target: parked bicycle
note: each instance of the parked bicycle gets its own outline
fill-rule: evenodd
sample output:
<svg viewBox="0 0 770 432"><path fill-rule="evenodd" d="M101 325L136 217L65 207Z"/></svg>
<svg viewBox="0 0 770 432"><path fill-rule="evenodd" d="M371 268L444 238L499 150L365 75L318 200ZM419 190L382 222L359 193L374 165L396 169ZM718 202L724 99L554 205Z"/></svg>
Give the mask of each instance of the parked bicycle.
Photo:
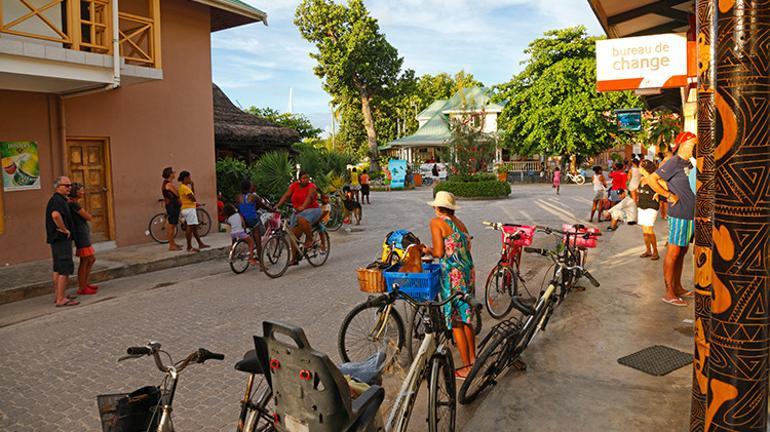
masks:
<svg viewBox="0 0 770 432"><path fill-rule="evenodd" d="M321 267L328 259L331 248L330 237L323 224L315 224L312 229L312 246L306 249L303 243L299 241L291 229L287 218L282 218L280 226L272 229L267 234L267 238L262 249L262 254L260 258L265 274L272 278L277 278L283 275L291 263L292 257L292 250L290 245L294 246L298 252L296 258L299 262L304 258L314 267Z"/></svg>
<svg viewBox="0 0 770 432"><path fill-rule="evenodd" d="M488 313L495 319L501 319L509 313L513 307L511 299L519 294L519 285L526 286L525 282L521 275L520 269L522 248L531 245L536 227L531 226L484 221L482 223L492 229L502 232L502 251L497 264L490 270L485 284L484 301Z"/></svg>
<svg viewBox="0 0 770 432"><path fill-rule="evenodd" d="M513 307L523 314L523 321L517 318L510 318L497 324L479 345L478 349L480 353L459 392L459 400L463 405L472 402L483 390L496 383L496 378L511 366L524 371L527 367L519 358L539 330L545 330L556 306L564 299L571 289L565 282L565 271L573 272L580 277L585 276L596 288L600 284L583 266L566 264L561 246L553 250L525 247L525 252L548 257L554 262L554 270L550 283L533 304L530 300L517 296L512 298ZM570 243L570 238L579 236L587 240L597 234L588 232L564 232L551 229L555 233L560 233L566 237L566 243Z"/></svg>
<svg viewBox="0 0 770 432"><path fill-rule="evenodd" d="M578 185L583 185L585 182L585 177L581 174L577 173L573 174L574 173L567 172L567 176L569 180Z"/></svg>
<svg viewBox="0 0 770 432"><path fill-rule="evenodd" d="M168 228L167 221L167 215L164 208L162 212L155 214L150 220L148 226L148 233L153 240L161 244L168 244L168 238L166 232ZM198 229L198 233L200 237L204 237L210 232L212 223L211 217L204 207L206 203L200 203L196 209L197 217L199 222ZM180 217L179 225L174 226L174 237L186 231L186 222ZM158 199L162 207L164 206L164 199Z"/></svg>
<svg viewBox="0 0 770 432"><path fill-rule="evenodd" d="M328 194L330 200L331 210L328 222L324 224L328 231L335 232L339 230L343 225L345 214L344 205L340 193L337 191Z"/></svg>

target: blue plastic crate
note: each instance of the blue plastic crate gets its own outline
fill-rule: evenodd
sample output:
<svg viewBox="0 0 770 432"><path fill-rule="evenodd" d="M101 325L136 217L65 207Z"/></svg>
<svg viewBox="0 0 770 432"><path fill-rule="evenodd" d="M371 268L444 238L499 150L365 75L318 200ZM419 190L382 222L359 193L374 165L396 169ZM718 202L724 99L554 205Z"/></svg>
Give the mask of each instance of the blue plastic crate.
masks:
<svg viewBox="0 0 770 432"><path fill-rule="evenodd" d="M396 271L398 267L393 268L394 271L387 271L383 273L388 291L392 291L392 286L394 283L399 285L401 291L418 300L424 301L436 299L440 290L440 264L423 263L423 273L401 273Z"/></svg>

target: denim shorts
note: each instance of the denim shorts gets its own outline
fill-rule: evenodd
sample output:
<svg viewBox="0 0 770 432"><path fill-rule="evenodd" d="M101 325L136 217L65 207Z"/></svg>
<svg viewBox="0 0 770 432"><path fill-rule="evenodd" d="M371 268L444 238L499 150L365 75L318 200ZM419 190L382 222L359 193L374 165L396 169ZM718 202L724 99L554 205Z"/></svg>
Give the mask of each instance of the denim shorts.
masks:
<svg viewBox="0 0 770 432"><path fill-rule="evenodd" d="M310 208L306 209L299 213L292 215L290 223L291 227L296 226L297 218L302 218L308 221L311 225L315 225L319 221L322 214L322 210L317 207L315 208Z"/></svg>

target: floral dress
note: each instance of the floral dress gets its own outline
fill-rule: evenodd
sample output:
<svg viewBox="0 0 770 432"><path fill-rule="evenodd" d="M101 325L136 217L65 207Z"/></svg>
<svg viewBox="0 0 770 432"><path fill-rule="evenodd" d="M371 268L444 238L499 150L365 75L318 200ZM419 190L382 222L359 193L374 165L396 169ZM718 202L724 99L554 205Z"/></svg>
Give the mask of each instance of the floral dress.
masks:
<svg viewBox="0 0 770 432"><path fill-rule="evenodd" d="M469 239L467 234L459 230L450 217L442 215L441 219L447 223L453 232L444 239L444 256L439 260L441 269L441 298L447 298L457 291L468 293L473 291L475 286L475 271L469 247ZM471 324L471 310L468 304L463 301L457 299L443 307L447 326L452 329L452 321Z"/></svg>

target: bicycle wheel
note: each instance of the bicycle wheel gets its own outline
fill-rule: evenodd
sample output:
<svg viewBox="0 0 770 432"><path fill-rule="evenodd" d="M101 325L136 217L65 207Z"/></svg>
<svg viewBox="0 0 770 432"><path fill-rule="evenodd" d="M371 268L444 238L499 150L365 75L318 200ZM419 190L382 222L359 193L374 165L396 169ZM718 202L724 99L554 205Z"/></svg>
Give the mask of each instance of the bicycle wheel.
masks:
<svg viewBox="0 0 770 432"><path fill-rule="evenodd" d="M168 244L167 231L167 219L165 213L158 213L152 217L149 223L148 228L149 233L152 239L157 242L161 244Z"/></svg>
<svg viewBox="0 0 770 432"><path fill-rule="evenodd" d="M506 316L511 310L513 306L512 297L518 294L517 279L516 275L511 267L499 264L489 273L485 287L484 303L489 314L496 319L500 319Z"/></svg>
<svg viewBox="0 0 770 432"><path fill-rule="evenodd" d="M229 259L229 264L232 271L236 274L240 274L246 271L249 266L249 245L247 241L239 240L230 248Z"/></svg>
<svg viewBox="0 0 770 432"><path fill-rule="evenodd" d="M291 259L291 250L289 244L284 235L280 234L276 234L271 236L264 244L260 258L264 272L271 278L277 278L283 275L288 267Z"/></svg>
<svg viewBox="0 0 770 432"><path fill-rule="evenodd" d="M475 400L480 393L495 382L496 377L501 371L499 361L508 344L508 340L503 332L495 332L486 343L482 352L477 358L470 372L460 388L458 399L461 404L467 404Z"/></svg>
<svg viewBox="0 0 770 432"><path fill-rule="evenodd" d="M201 238L205 236L211 231L212 225L212 221L210 216L206 210L201 207L196 208L196 212L199 224L198 225L198 234Z"/></svg>
<svg viewBox="0 0 770 432"><path fill-rule="evenodd" d="M428 419L429 427L429 432L452 432L455 430L456 414L456 393L454 371L454 367L451 355L446 353L442 354L438 354L431 360L431 369L429 385L429 405L428 409L429 415Z"/></svg>
<svg viewBox="0 0 770 432"><path fill-rule="evenodd" d="M585 177L582 175L579 174L575 176L574 180L577 185L583 185L585 182Z"/></svg>
<svg viewBox="0 0 770 432"><path fill-rule="evenodd" d="M343 362L363 362L377 352L384 352L388 360L395 357L404 345L405 333L403 321L395 307L388 308L386 304L372 304L366 301L352 309L344 319L341 325L338 335L338 347L340 356Z"/></svg>
<svg viewBox="0 0 770 432"><path fill-rule="evenodd" d="M327 230L332 232L336 232L342 227L343 223L343 217L341 209L336 205L332 205L332 209L330 215L329 221L325 225Z"/></svg>
<svg viewBox="0 0 770 432"><path fill-rule="evenodd" d="M424 318L427 312L427 308L421 307L415 308L410 306L407 322L405 345L405 350L406 356L405 363L410 364L412 363L425 335L425 327Z"/></svg>
<svg viewBox="0 0 770 432"><path fill-rule="evenodd" d="M272 392L264 377L255 386L251 396L252 403L248 408L242 421L242 425L239 424L238 432L275 432L273 415L274 407Z"/></svg>
<svg viewBox="0 0 770 432"><path fill-rule="evenodd" d="M304 251L304 256L311 265L315 267L319 267L325 264L329 256L331 247L329 235L326 231L318 229L313 229L313 244L311 248ZM325 250L322 249L322 245L325 245Z"/></svg>

